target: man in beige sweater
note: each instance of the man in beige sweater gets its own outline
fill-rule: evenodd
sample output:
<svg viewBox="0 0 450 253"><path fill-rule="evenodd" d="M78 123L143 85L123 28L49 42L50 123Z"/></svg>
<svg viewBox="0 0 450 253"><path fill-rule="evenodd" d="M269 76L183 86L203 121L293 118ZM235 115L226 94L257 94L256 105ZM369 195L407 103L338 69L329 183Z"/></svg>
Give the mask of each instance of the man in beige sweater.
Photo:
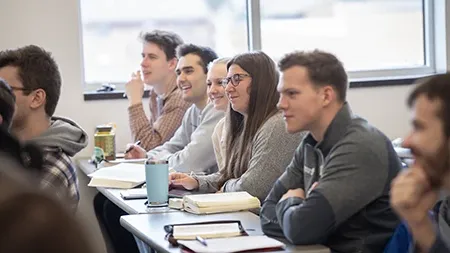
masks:
<svg viewBox="0 0 450 253"><path fill-rule="evenodd" d="M161 145L172 137L180 125L184 114L191 104L182 99L181 90L177 87L175 70L178 60L175 54L176 47L183 43L182 39L175 33L165 31L155 30L151 32L142 34L141 38L143 42L141 67L141 71L132 74L132 78L126 85L126 93L130 105L128 109L130 125L133 141L141 141L141 146L147 151ZM148 119L144 111L143 105L144 83L152 87L149 93L150 106L150 119Z"/></svg>

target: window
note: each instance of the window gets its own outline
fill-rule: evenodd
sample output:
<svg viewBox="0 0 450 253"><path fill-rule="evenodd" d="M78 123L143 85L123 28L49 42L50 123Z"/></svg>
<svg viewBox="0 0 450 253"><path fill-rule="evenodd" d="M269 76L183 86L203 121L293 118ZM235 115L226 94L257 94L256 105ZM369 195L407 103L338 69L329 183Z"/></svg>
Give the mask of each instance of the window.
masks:
<svg viewBox="0 0 450 253"><path fill-rule="evenodd" d="M247 50L246 0L191 0L187 1L173 0L155 1L149 0L81 0L81 16L83 36L83 47L85 84L85 91L94 91L105 83L115 84L117 90L124 90L123 84L129 80L132 72L140 68L142 44L138 37L141 31L150 31L154 29L170 30L180 35L183 41L211 47L221 56L230 56Z"/></svg>
<svg viewBox="0 0 450 253"><path fill-rule="evenodd" d="M343 62L350 75L351 80L360 79L382 79L431 74L435 72L433 47L434 39L433 13L434 1L428 0L263 0L167 0L163 1L151 0L80 0L82 21L85 82L85 91L94 91L105 83L116 84L118 90L123 90L123 84L128 81L132 72L139 69L141 46L138 36L141 31L149 31L155 29L171 30L179 34L184 41L212 47L220 56L229 56L250 50L263 50L277 61L283 54L296 50L322 49L336 54Z"/></svg>
<svg viewBox="0 0 450 253"><path fill-rule="evenodd" d="M341 0L336 1L330 0L277 0L261 0L261 23L262 49L276 59L288 51L296 49L313 49L317 48L334 53L344 62L347 70L352 71L383 69L392 69L410 67L421 67L425 65L424 51L423 6L422 0L361 0L357 1Z"/></svg>

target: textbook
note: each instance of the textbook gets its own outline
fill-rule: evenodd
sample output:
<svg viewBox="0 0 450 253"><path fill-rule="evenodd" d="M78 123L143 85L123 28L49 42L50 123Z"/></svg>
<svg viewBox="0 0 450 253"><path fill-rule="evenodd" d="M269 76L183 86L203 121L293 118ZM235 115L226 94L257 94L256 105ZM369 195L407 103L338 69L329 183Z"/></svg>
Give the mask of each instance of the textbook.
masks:
<svg viewBox="0 0 450 253"><path fill-rule="evenodd" d="M189 249L182 252L214 253L225 252L242 252L259 250L266 251L275 250L279 250L285 247L285 244L267 236L262 235L260 236L241 236L229 238L222 238L208 239L201 242L198 240L179 240L178 244L185 248Z"/></svg>
<svg viewBox="0 0 450 253"><path fill-rule="evenodd" d="M232 212L260 208L260 203L259 199L253 196L246 192L226 192L224 193L203 194L193 195L188 195L183 197L184 205L184 210L191 213L198 214L207 214L227 212Z"/></svg>
<svg viewBox="0 0 450 253"><path fill-rule="evenodd" d="M125 163L121 163L116 165L108 167L102 168L88 175L91 179L88 186L93 187L115 188L126 189L130 189L145 183L146 178L145 175L145 168L144 164Z"/></svg>
<svg viewBox="0 0 450 253"><path fill-rule="evenodd" d="M215 238L241 236L241 231L238 223L236 222L234 223L223 223L203 224L181 225L173 227L173 237L178 240L195 240L197 236L204 238Z"/></svg>

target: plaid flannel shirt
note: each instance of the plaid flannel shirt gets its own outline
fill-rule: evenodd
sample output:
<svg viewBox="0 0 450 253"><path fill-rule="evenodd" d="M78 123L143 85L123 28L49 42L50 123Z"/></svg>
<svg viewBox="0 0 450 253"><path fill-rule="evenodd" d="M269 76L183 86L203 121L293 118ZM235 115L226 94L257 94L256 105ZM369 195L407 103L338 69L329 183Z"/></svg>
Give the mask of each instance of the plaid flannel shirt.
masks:
<svg viewBox="0 0 450 253"><path fill-rule="evenodd" d="M175 82L171 83L169 88L170 92L161 98L157 96L153 90L150 91L149 105L150 109L150 118L148 119L145 113L142 103L130 106L128 109L130 125L133 141L141 140L141 146L147 151L163 144L172 137L181 124L184 114L191 104L183 100L181 90L178 89Z"/></svg>
<svg viewBox="0 0 450 253"><path fill-rule="evenodd" d="M69 205L70 209L74 212L76 211L80 197L78 187L78 181L75 166L70 157L58 148L43 148L43 168L40 180L41 189L42 188L54 193L62 201Z"/></svg>

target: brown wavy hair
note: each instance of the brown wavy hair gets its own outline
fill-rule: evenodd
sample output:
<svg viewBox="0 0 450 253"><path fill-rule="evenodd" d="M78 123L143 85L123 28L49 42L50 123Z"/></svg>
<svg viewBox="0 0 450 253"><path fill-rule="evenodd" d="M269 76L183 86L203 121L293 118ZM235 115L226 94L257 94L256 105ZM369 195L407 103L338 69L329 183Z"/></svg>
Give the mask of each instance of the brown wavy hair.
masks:
<svg viewBox="0 0 450 253"><path fill-rule="evenodd" d="M279 75L274 62L268 55L260 51L250 52L237 55L230 60L227 65L227 71L232 65L236 64L251 75L251 84L249 90L250 95L247 116L247 120L245 120L243 115L233 110L230 104L227 113L226 125L228 134L226 140L226 154L225 167L220 171L221 175L219 182L219 188L223 186L225 182L232 178L238 178L247 171L252 149L252 142L256 133L266 120L278 112L276 105L279 99L279 94L276 89L278 81Z"/></svg>

